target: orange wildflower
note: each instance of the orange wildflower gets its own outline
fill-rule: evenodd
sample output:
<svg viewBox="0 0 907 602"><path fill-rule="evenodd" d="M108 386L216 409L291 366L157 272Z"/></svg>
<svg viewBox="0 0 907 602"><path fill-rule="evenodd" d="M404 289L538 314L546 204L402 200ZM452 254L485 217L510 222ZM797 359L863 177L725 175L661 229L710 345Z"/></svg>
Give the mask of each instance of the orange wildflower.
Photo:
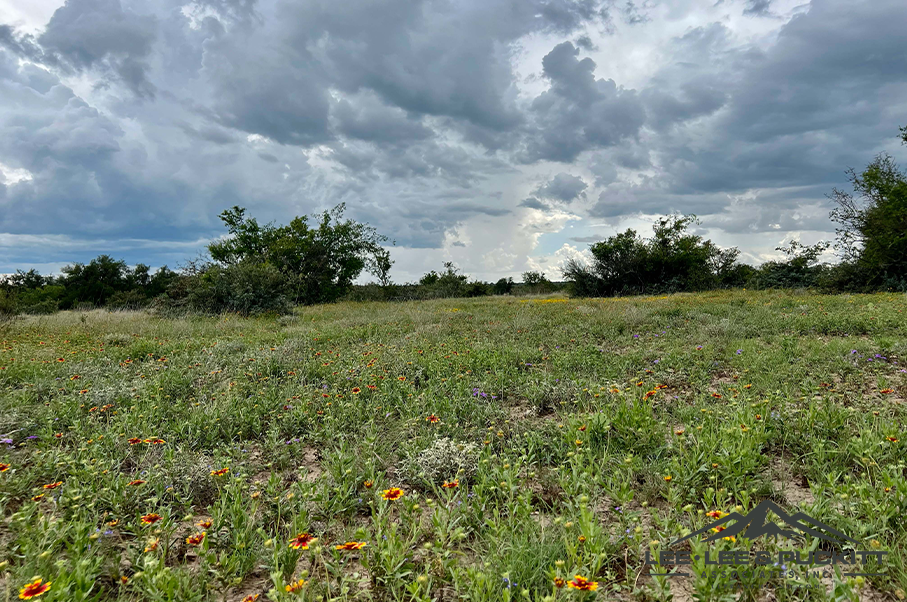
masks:
<svg viewBox="0 0 907 602"><path fill-rule="evenodd" d="M317 538L306 532L304 533L300 533L290 540L289 547L295 549L308 549L310 544L318 540Z"/></svg>
<svg viewBox="0 0 907 602"><path fill-rule="evenodd" d="M406 494L402 489L394 487L383 491L382 496L383 499L389 501L394 501L402 497Z"/></svg>
<svg viewBox="0 0 907 602"><path fill-rule="evenodd" d="M598 582L589 580L579 575L575 575L574 580L569 582L568 585L571 588L576 589L582 591L595 591L598 586Z"/></svg>
<svg viewBox="0 0 907 602"><path fill-rule="evenodd" d="M131 481L127 484L130 486L137 486L145 483L147 481L138 479L136 480Z"/></svg>
<svg viewBox="0 0 907 602"><path fill-rule="evenodd" d="M47 490L52 490L57 488L61 486L63 481L59 481L57 482L43 485L43 488Z"/></svg>
<svg viewBox="0 0 907 602"><path fill-rule="evenodd" d="M445 481L442 486L449 489L455 488L459 487L459 483L458 479L456 479L452 481Z"/></svg>
<svg viewBox="0 0 907 602"><path fill-rule="evenodd" d="M366 546L368 542L361 542L351 541L346 543L335 546L335 549L340 550L350 551L355 550L359 550Z"/></svg>
<svg viewBox="0 0 907 602"><path fill-rule="evenodd" d="M154 513L150 513L142 516L141 519L142 523L149 525L153 524L161 520L163 518L158 514Z"/></svg>
<svg viewBox="0 0 907 602"><path fill-rule="evenodd" d="M297 581L289 584L285 586L286 592L291 593L296 593L300 591L307 582L302 579Z"/></svg>
<svg viewBox="0 0 907 602"><path fill-rule="evenodd" d="M201 532L190 536L186 538L186 543L193 546L199 546L204 540L207 532Z"/></svg>
<svg viewBox="0 0 907 602"><path fill-rule="evenodd" d="M0 472L5 472L9 470L11 466L11 464L7 463L0 463Z"/></svg>
<svg viewBox="0 0 907 602"><path fill-rule="evenodd" d="M213 476L217 476L217 477L226 475L229 471L229 467L226 467L221 469L212 471L209 473Z"/></svg>
<svg viewBox="0 0 907 602"><path fill-rule="evenodd" d="M19 598L25 600L31 599L44 594L45 593L50 590L52 582L42 583L42 578L36 578L34 582L25 585L20 591Z"/></svg>

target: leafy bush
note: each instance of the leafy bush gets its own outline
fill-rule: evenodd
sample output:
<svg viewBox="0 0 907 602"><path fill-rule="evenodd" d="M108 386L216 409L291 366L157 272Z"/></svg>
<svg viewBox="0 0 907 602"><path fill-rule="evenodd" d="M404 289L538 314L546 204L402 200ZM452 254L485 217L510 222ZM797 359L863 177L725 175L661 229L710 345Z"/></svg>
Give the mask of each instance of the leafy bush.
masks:
<svg viewBox="0 0 907 602"><path fill-rule="evenodd" d="M474 443L457 443L445 437L435 440L432 445L416 455L401 462L400 473L405 480L413 486L425 482L441 485L445 480L459 479L463 481L468 481L474 478L478 469L479 449Z"/></svg>
<svg viewBox="0 0 907 602"><path fill-rule="evenodd" d="M493 286L493 293L496 295L500 295L511 294L514 286L514 282L512 278L508 277L499 279Z"/></svg>
<svg viewBox="0 0 907 602"><path fill-rule="evenodd" d="M367 268L385 284L389 283L388 273L392 264L387 251L380 246L387 238L377 234L373 227L350 220L341 220L346 205L340 204L331 211L324 211L317 227L309 227L307 216L295 217L288 226L261 225L253 218L245 218L245 209L235 206L221 214L221 219L227 226L231 237L207 246L212 258L220 267L230 267L245 263L267 264L285 279L286 295L298 304L311 304L337 301L349 292L355 279Z"/></svg>
<svg viewBox="0 0 907 602"><path fill-rule="evenodd" d="M829 248L830 244L824 241L808 246L793 240L788 246L784 246L776 248L787 256L784 261L769 261L760 266L751 278L749 284L753 288L800 288L817 286L822 283L827 266L818 262L819 256Z"/></svg>
<svg viewBox="0 0 907 602"><path fill-rule="evenodd" d="M246 315L270 312L286 313L291 310L292 305L288 290L292 285L285 275L270 264L249 260L225 267L217 265L210 266L202 273L187 278L186 305L192 309L208 313L235 312Z"/></svg>
<svg viewBox="0 0 907 602"><path fill-rule="evenodd" d="M14 297L6 291L0 289L0 322L7 320L18 313L17 303Z"/></svg>
<svg viewBox="0 0 907 602"><path fill-rule="evenodd" d="M564 276L568 280L575 295L599 296L705 290L716 287L738 275L733 269L739 251L735 248L722 250L709 240L687 233L688 227L697 221L695 216L672 215L658 220L653 226L654 236L649 239L640 238L632 228L589 247L593 257L592 266L587 266L575 260L570 260L564 270Z"/></svg>

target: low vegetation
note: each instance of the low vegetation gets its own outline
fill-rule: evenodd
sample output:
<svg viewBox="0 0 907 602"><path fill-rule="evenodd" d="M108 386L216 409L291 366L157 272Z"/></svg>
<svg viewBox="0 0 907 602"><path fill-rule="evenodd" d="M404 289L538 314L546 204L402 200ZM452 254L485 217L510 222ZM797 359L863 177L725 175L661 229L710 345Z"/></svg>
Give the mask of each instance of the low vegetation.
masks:
<svg viewBox="0 0 907 602"><path fill-rule="evenodd" d="M16 318L0 327L0 586L2 599L171 601L412 600L691 600L904 599L907 589L904 401L907 397L907 296L895 293L832 296L793 292L722 291L668 296L573 300L560 297L502 297L391 303L339 303L297 308L287 315L244 318L231 315L167 318L141 311L74 311ZM764 499L804 513L860 541L860 549L890 551L882 563L870 560L854 568L873 577L807 574L815 565L779 566L769 579L655 576L674 567L645 565L674 540L729 512L747 513ZM803 537L684 543L685 551L829 549L827 541Z"/></svg>

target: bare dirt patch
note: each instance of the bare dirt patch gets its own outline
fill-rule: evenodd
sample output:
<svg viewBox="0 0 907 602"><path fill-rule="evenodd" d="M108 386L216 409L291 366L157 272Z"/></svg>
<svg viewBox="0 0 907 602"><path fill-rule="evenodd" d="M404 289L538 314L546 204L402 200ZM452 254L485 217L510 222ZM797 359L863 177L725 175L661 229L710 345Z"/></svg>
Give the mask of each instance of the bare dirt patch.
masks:
<svg viewBox="0 0 907 602"><path fill-rule="evenodd" d="M774 489L782 495L787 503L792 506L808 505L813 503L815 499L804 476L797 476L793 474L787 462L781 458L772 458L769 470L769 476Z"/></svg>

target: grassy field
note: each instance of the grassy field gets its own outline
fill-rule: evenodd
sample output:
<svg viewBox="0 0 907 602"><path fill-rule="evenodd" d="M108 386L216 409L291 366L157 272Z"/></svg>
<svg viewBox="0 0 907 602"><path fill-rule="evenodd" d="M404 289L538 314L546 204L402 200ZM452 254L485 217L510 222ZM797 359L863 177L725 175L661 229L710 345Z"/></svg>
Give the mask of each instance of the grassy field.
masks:
<svg viewBox="0 0 907 602"><path fill-rule="evenodd" d="M343 304L304 308L285 318L162 318L143 313L71 312L19 319L0 328L0 601L39 594L38 600L476 600L689 600L904 599L907 589L904 401L907 396L907 296L897 293L860 296L736 291L659 297L580 300L503 297L389 304ZM793 514L797 509L858 541L857 549L889 551L881 562L867 557L853 571L882 574L863 578L811 573L807 564L768 565L768 576L704 574L704 552L833 549L816 537L692 540L672 547L698 556L689 577L651 576L684 567L645 565L675 540L730 512L745 514L765 499Z"/></svg>

